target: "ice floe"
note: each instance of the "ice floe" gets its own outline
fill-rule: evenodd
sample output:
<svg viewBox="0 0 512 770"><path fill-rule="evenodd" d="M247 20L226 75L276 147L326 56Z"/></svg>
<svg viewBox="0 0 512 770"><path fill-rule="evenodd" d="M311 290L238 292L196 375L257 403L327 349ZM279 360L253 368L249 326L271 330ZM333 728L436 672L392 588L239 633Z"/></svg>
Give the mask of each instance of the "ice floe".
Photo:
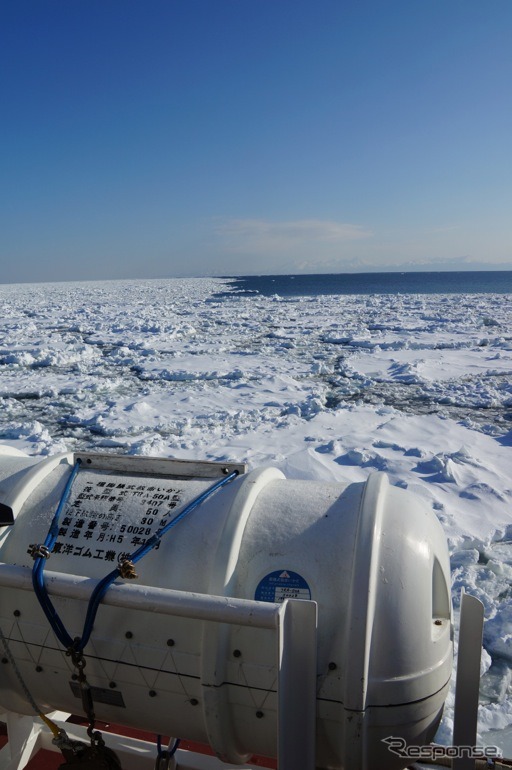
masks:
<svg viewBox="0 0 512 770"><path fill-rule="evenodd" d="M0 443L34 454L47 455L68 449L92 448L136 454L247 461L251 467L275 465L291 477L359 481L375 470L386 471L392 484L408 489L431 505L445 529L452 556L454 605L457 612L462 587L483 599L486 615L479 729L483 743L501 742L512 751L512 322L511 297L504 295L399 295L272 297L229 291L229 282L218 279L166 280L0 286ZM452 692L439 738L449 741L453 712Z"/></svg>

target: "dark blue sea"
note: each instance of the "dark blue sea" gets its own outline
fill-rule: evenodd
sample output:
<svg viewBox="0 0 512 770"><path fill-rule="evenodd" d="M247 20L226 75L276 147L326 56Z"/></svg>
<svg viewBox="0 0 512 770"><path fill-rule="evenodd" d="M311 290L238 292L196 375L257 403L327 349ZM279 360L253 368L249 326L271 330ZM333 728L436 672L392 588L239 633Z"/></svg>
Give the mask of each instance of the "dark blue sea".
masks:
<svg viewBox="0 0 512 770"><path fill-rule="evenodd" d="M512 271L462 271L460 272L415 272L359 273L242 276L235 277L230 287L231 291L224 293L260 294L266 296L278 295L282 296L364 294L430 294L489 293L512 294Z"/></svg>

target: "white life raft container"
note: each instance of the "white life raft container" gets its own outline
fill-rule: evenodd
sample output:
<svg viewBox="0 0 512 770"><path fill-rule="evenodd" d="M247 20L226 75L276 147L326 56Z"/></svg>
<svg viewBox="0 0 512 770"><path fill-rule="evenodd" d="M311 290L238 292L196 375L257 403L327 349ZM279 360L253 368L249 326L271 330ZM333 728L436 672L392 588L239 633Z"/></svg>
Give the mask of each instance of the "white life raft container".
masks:
<svg viewBox="0 0 512 770"><path fill-rule="evenodd" d="M241 763L251 754L276 757L277 673L274 631L160 614L151 603L155 588L276 603L288 598L316 601L318 608L316 768L401 768L411 762L389 751L385 738L401 737L409 744L428 744L438 726L452 671L452 640L447 541L436 517L424 502L405 490L391 486L385 474L373 473L365 483L333 483L286 479L279 470L268 468L245 474L243 466L80 453L43 459L0 455L0 627L26 686L41 709L81 713L80 693L70 660L54 633L25 577L34 561L27 551L30 544L43 543L76 459L82 461L59 523L59 536L47 565L48 585L75 576L98 581L224 473L239 470L239 476L200 505L161 540L160 545L137 564L139 590L148 591L148 600L130 607L100 606L85 654L97 719L206 743L226 762ZM0 667L0 708L26 715L34 713L12 664L6 657ZM72 637L81 635L88 601L52 596L56 610ZM2 570L10 575L8 588Z"/></svg>

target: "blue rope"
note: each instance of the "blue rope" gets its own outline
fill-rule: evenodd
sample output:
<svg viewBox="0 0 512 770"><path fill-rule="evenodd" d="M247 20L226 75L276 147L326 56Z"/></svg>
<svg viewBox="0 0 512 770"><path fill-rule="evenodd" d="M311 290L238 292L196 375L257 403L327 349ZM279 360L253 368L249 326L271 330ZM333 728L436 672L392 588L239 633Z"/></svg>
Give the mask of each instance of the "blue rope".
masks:
<svg viewBox="0 0 512 770"><path fill-rule="evenodd" d="M176 752L180 744L180 739L175 739L171 749L171 742L166 750L162 750L162 736L157 734L157 759L155 767L159 770L161 769L169 768L169 763L172 758Z"/></svg>
<svg viewBox="0 0 512 770"><path fill-rule="evenodd" d="M154 548L164 535L216 491L231 481L239 474L235 471L217 482L192 501L166 525L158 530L148 541L126 559L135 564ZM89 641L97 611L101 602L109 587L120 575L118 567L102 579L95 588L90 598L82 635L77 648L79 650L83 650Z"/></svg>
<svg viewBox="0 0 512 770"><path fill-rule="evenodd" d="M46 560L44 556L36 555L32 575L32 581L35 593L50 624L57 637L66 649L81 653L89 641L97 611L102 600L111 585L120 575L120 568L118 567L105 576L96 586L90 598L81 637L72 638L67 631L49 597L44 581L44 565ZM134 564L155 548L163 536L216 491L230 482L238 475L238 471L234 471L214 484L193 500L169 522L158 530L147 542L126 559ZM74 480L79 470L81 461L77 460L63 493L52 521L44 546L48 551L52 550L58 536L60 516L69 497Z"/></svg>
<svg viewBox="0 0 512 770"><path fill-rule="evenodd" d="M44 581L44 568L46 557L39 555L35 557L32 573L32 582L35 593L45 614L58 638L67 649L73 645L73 640L69 635L62 622L52 602L49 597ZM81 461L77 460L64 489L43 546L51 552L58 536L60 516L69 497L73 483L78 473L80 467Z"/></svg>
<svg viewBox="0 0 512 770"><path fill-rule="evenodd" d="M180 743L180 739L178 738L174 740L174 743L171 749L171 743L166 750L162 750L162 737L159 733L157 736L157 749L158 757L165 756L172 757L176 752L178 748Z"/></svg>

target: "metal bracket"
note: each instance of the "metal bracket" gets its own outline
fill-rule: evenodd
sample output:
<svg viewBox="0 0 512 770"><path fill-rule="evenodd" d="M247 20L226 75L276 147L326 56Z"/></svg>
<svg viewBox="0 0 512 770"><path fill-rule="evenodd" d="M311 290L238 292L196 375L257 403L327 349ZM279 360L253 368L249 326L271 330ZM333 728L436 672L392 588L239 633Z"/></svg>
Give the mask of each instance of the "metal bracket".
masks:
<svg viewBox="0 0 512 770"><path fill-rule="evenodd" d="M98 470L150 476L161 476L179 479L203 478L208 479L220 478L234 472L241 474L247 473L247 466L243 463L228 463L147 457L131 456L101 453L78 452L74 454L74 461L80 460L85 469Z"/></svg>

